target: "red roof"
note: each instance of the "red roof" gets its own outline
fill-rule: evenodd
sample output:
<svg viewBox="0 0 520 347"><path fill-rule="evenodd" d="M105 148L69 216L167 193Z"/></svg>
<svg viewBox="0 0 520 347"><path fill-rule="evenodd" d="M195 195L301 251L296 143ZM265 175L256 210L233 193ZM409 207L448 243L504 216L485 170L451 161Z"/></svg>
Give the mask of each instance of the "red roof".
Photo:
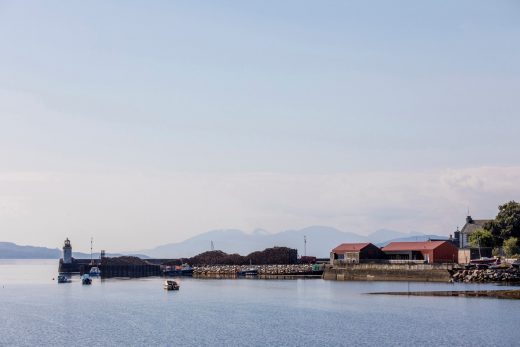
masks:
<svg viewBox="0 0 520 347"><path fill-rule="evenodd" d="M332 250L333 253L346 252L358 252L362 250L364 248L371 244L372 243L343 243Z"/></svg>
<svg viewBox="0 0 520 347"><path fill-rule="evenodd" d="M423 242L391 242L386 246L381 249L384 251L413 251L428 250L432 250L438 247L443 244L449 241L425 241Z"/></svg>

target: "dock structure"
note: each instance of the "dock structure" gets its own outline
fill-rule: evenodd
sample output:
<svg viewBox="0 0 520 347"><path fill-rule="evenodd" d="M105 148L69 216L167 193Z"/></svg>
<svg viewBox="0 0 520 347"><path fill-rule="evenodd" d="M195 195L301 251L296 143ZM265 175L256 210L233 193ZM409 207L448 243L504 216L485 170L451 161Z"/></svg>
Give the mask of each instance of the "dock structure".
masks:
<svg viewBox="0 0 520 347"><path fill-rule="evenodd" d="M348 280L361 281L365 280L380 281L415 281L438 282L449 282L451 279L451 273L455 264L420 264L411 262L409 263L354 263L338 265L326 265L323 277L326 280L337 280L341 281Z"/></svg>
<svg viewBox="0 0 520 347"><path fill-rule="evenodd" d="M81 274L89 273L92 267L98 267L101 271L101 278L122 277L129 277L134 278L152 276L161 276L162 273L160 265L150 264L144 261L142 263L128 264L111 261L106 261L106 259L118 259L116 258L106 258L102 260L96 259L92 261L89 259L72 259L72 263L65 263L60 259L58 272L62 273L77 274L83 275Z"/></svg>
<svg viewBox="0 0 520 347"><path fill-rule="evenodd" d="M161 276L162 272L160 266L156 265L151 265L148 264L144 265L100 265L101 275L102 278L123 277L128 277L133 278L153 276Z"/></svg>

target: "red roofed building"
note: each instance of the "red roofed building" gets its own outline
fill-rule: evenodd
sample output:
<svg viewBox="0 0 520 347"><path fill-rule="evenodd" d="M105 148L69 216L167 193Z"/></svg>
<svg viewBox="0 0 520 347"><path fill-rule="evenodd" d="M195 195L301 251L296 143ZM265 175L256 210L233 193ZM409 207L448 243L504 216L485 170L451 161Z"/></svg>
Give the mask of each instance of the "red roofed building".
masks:
<svg viewBox="0 0 520 347"><path fill-rule="evenodd" d="M365 261L385 259L386 255L376 246L371 243L343 243L332 250L330 256L331 264L334 265L340 263L357 263Z"/></svg>
<svg viewBox="0 0 520 347"><path fill-rule="evenodd" d="M426 263L447 263L458 262L458 248L448 241L427 241L423 242L393 242L382 248L382 251L387 255L390 260L424 261Z"/></svg>

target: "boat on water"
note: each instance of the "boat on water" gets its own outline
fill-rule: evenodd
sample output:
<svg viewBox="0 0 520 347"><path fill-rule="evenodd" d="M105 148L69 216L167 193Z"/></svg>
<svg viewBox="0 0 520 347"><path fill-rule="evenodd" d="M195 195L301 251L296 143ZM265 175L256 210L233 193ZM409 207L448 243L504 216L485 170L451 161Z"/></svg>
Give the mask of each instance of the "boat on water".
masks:
<svg viewBox="0 0 520 347"><path fill-rule="evenodd" d="M168 276L192 276L193 274L193 268L187 264L183 264L180 266L168 266L164 267L163 271L163 275Z"/></svg>
<svg viewBox="0 0 520 347"><path fill-rule="evenodd" d="M92 280L89 274L85 274L81 276L81 280L83 285L90 285L92 282Z"/></svg>
<svg viewBox="0 0 520 347"><path fill-rule="evenodd" d="M68 276L61 274L59 274L57 278L57 282L60 283L70 283L71 281L71 280Z"/></svg>
<svg viewBox="0 0 520 347"><path fill-rule="evenodd" d="M247 268L247 269L239 271L237 274L239 276L250 276L250 277L254 276L258 276L259 272L257 268Z"/></svg>
<svg viewBox="0 0 520 347"><path fill-rule="evenodd" d="M89 274L92 277L97 277L101 275L101 270L96 266L95 266L90 269Z"/></svg>
<svg viewBox="0 0 520 347"><path fill-rule="evenodd" d="M164 289L169 290L179 290L180 288L179 284L176 281L172 280L165 280L164 283Z"/></svg>

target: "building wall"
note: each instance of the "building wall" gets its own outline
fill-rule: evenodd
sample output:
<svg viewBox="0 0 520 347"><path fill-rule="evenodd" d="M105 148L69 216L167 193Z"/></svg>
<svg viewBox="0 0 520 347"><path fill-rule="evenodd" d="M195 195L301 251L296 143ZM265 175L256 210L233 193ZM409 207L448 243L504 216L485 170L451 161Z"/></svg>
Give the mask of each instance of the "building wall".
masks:
<svg viewBox="0 0 520 347"><path fill-rule="evenodd" d="M65 264L69 264L72 263L72 248L70 247L63 247L63 261Z"/></svg>
<svg viewBox="0 0 520 347"><path fill-rule="evenodd" d="M467 264L470 262L471 258L471 250L468 248L464 248L466 249L459 249L458 252L458 262L461 264Z"/></svg>
<svg viewBox="0 0 520 347"><path fill-rule="evenodd" d="M459 249L458 252L458 262L461 264L468 264L471 260L475 259L479 259L481 257L492 257L492 248L490 247L483 247L479 250L478 248L469 248Z"/></svg>
<svg viewBox="0 0 520 347"><path fill-rule="evenodd" d="M366 260L382 259L386 259L386 253L382 252L380 248L372 244L369 244L369 245L362 249L359 256L359 259Z"/></svg>
<svg viewBox="0 0 520 347"><path fill-rule="evenodd" d="M445 242L433 250L432 258L431 262L438 263L449 263L451 262L458 263L458 248L449 242Z"/></svg>
<svg viewBox="0 0 520 347"><path fill-rule="evenodd" d="M421 253L421 254L426 263L433 263L434 261L434 254L433 250L424 250L419 252Z"/></svg>

